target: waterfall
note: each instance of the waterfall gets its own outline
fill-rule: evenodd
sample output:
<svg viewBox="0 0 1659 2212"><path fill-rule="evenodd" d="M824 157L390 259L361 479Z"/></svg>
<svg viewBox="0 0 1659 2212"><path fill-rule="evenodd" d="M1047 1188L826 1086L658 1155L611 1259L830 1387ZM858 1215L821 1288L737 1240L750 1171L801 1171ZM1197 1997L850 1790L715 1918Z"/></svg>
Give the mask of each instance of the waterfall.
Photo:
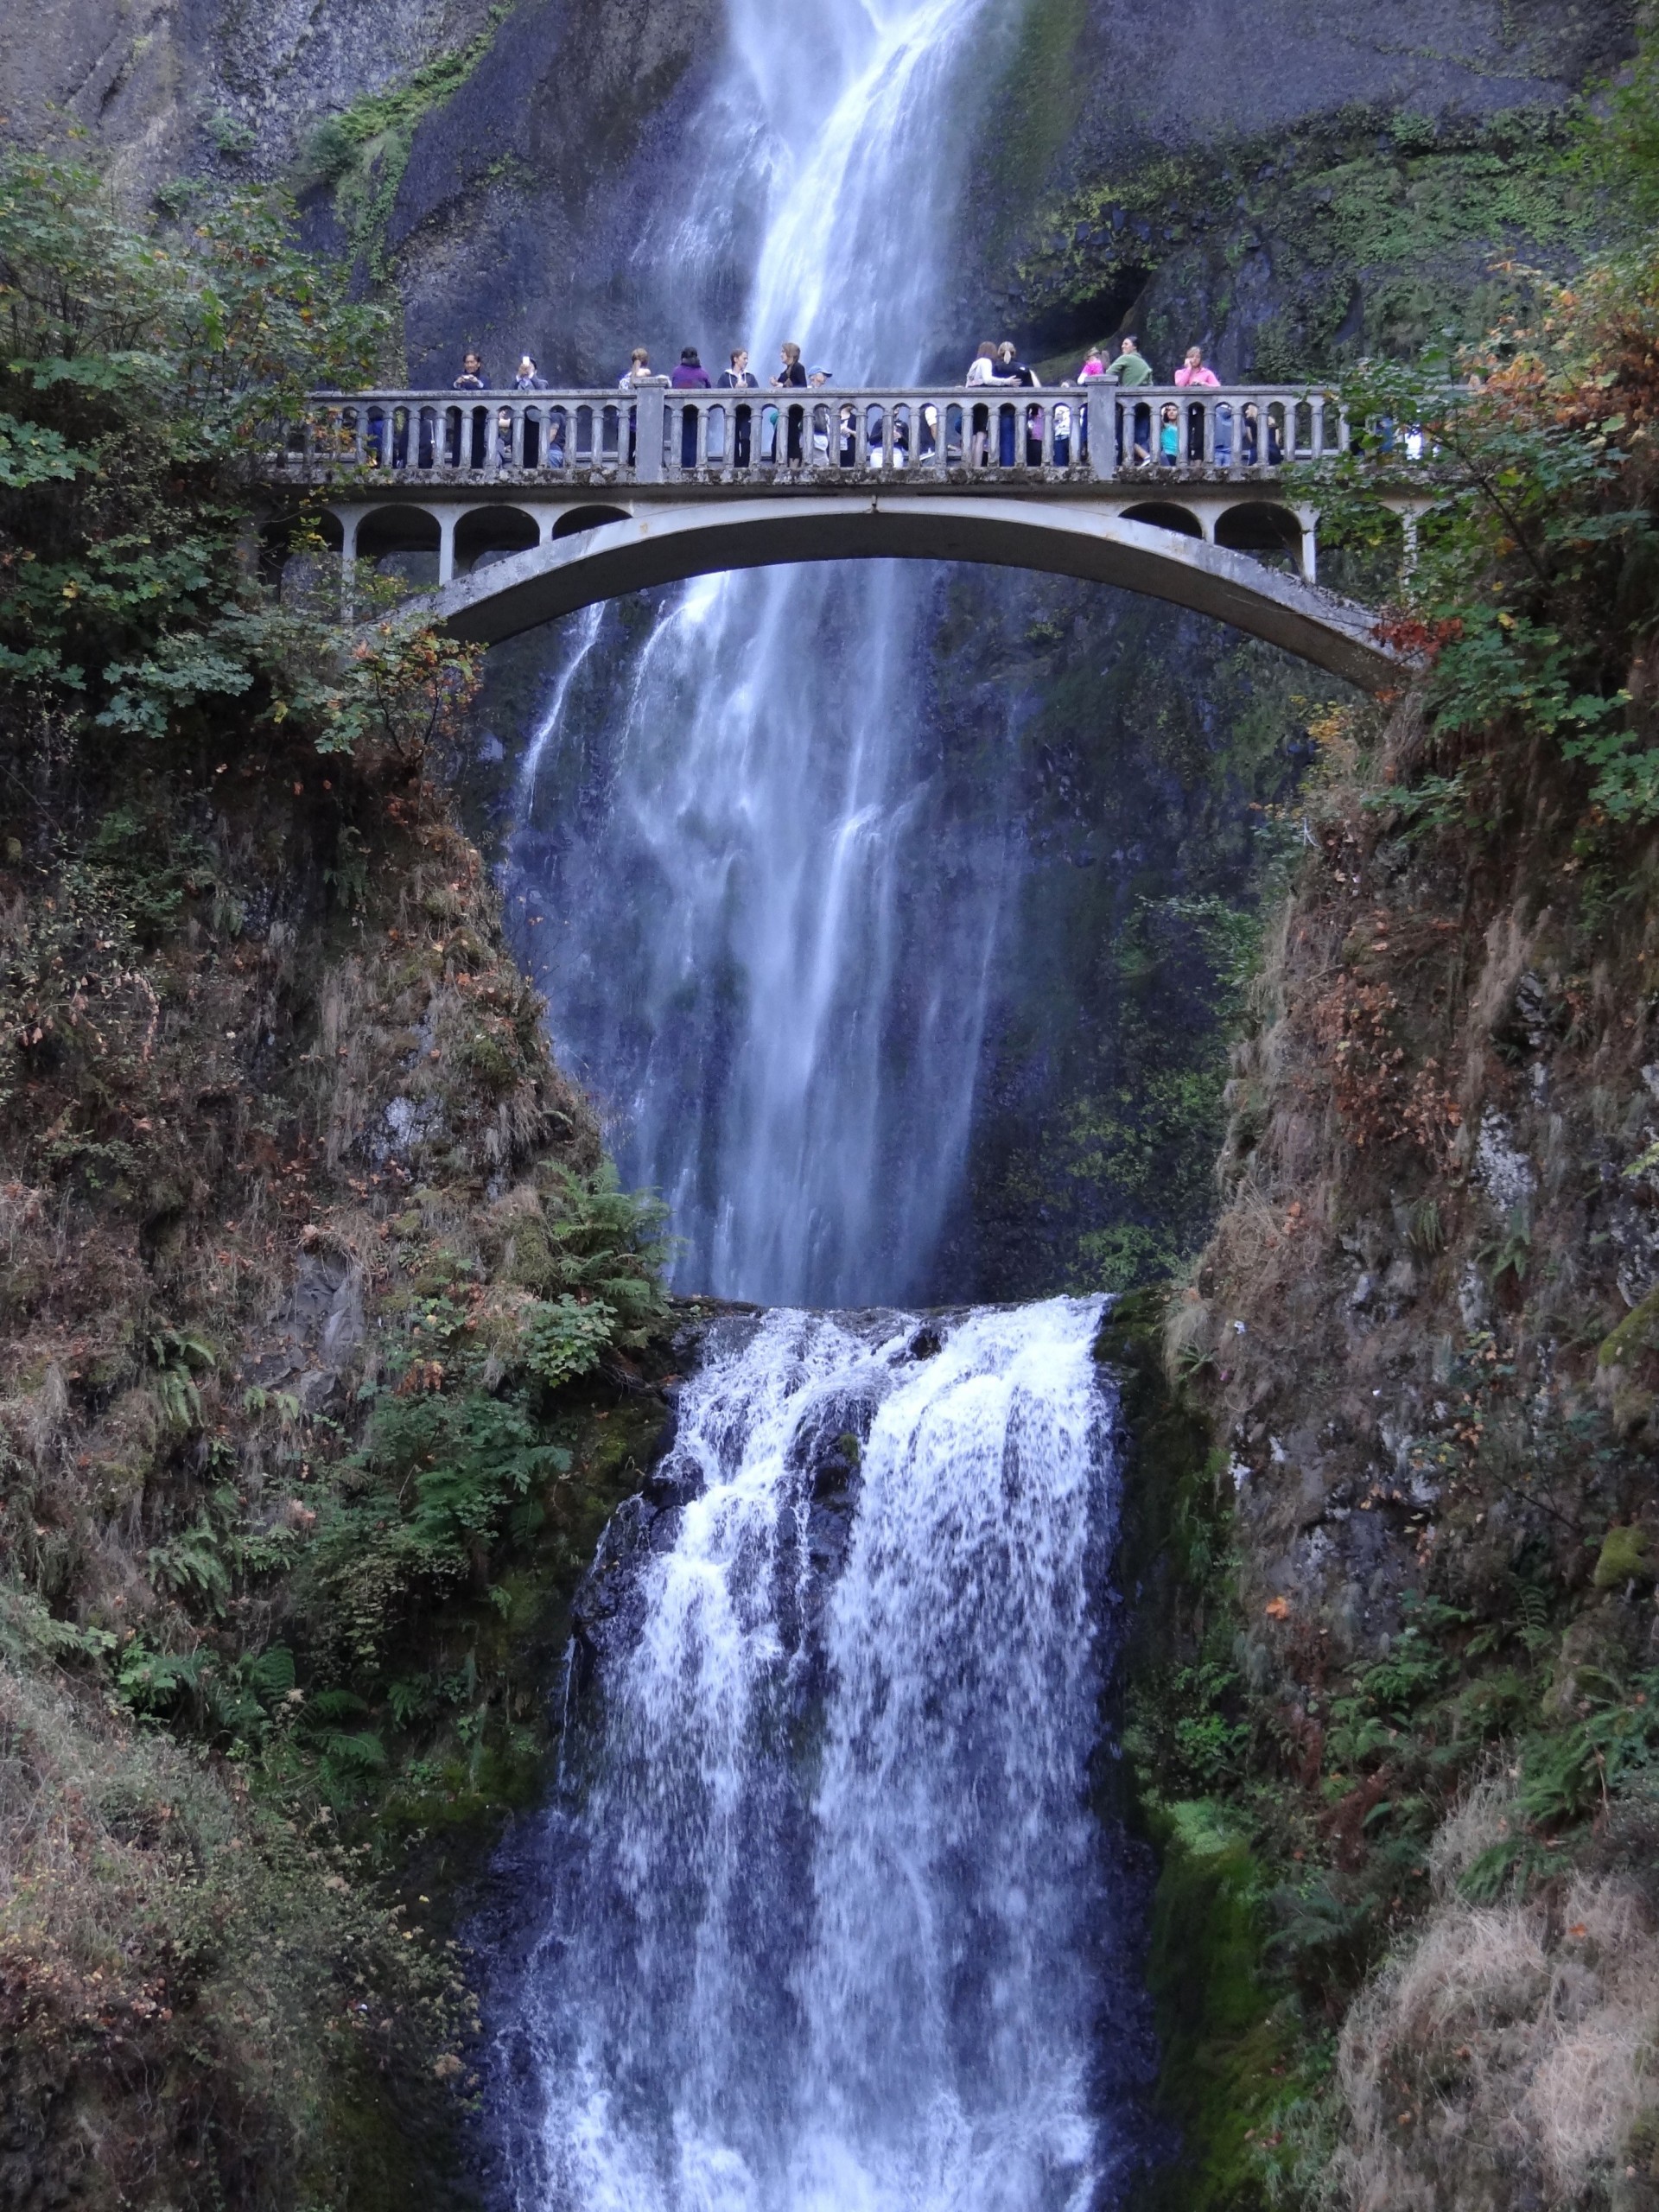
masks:
<svg viewBox="0 0 1659 2212"><path fill-rule="evenodd" d="M507 876L533 968L554 1008L560 1054L606 1103L625 1176L662 1190L683 1244L677 1277L686 1287L766 1301L839 1306L928 1293L930 1262L963 1172L991 953L1017 854L995 810L954 819L927 737L927 604L938 581L882 563L707 579L669 596L646 640L628 612L606 616L602 656L588 631L566 652L523 780ZM688 302L715 291L709 270L736 254L752 271L744 315L723 337L750 344L763 383L789 337L840 382L913 379L941 358L965 365L975 334L940 331L980 93L995 80L1016 8L1004 0L817 0L810 9L728 0L729 55L702 125L703 179L683 219L639 246L682 269ZM569 707L576 657L583 659L583 715Z"/></svg>
<svg viewBox="0 0 1659 2212"><path fill-rule="evenodd" d="M580 1605L577 1675L561 1790L520 1853L513 1885L535 1933L498 2000L512 2202L523 2212L1069 2212L1111 2201L1137 2013L1113 1936L1109 1852L1088 1804L1104 1649L1103 1577L1116 1511L1116 1407L1092 1356L1099 1300L940 1315L773 1313L718 1325L680 1403L677 1437L652 1488L612 1524Z"/></svg>

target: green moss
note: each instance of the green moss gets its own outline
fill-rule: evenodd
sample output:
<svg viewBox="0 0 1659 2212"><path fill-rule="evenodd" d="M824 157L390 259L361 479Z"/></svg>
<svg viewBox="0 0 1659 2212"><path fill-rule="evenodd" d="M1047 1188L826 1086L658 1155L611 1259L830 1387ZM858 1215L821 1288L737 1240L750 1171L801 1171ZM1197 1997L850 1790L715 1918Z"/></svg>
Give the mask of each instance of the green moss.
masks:
<svg viewBox="0 0 1659 2212"><path fill-rule="evenodd" d="M498 0L483 29L463 48L438 55L401 83L380 92L365 95L317 128L302 158L297 182L301 189L331 184L337 215L375 281L383 281L390 273L385 241L387 226L419 123L462 87L487 54L509 10L505 0Z"/></svg>
<svg viewBox="0 0 1659 2212"><path fill-rule="evenodd" d="M1086 88L1084 74L1076 67L1076 48L1088 19L1087 0L1027 0L1007 67L991 96L990 112L996 118L988 160L994 201L1000 213L990 241L993 258L999 258L1015 209L1046 175L1076 123Z"/></svg>
<svg viewBox="0 0 1659 2212"><path fill-rule="evenodd" d="M1600 1592L1620 1587L1634 1580L1649 1584L1655 1578L1649 1531L1638 1525L1622 1525L1611 1528L1603 1540L1592 1577L1594 1587Z"/></svg>
<svg viewBox="0 0 1659 2212"><path fill-rule="evenodd" d="M1239 1687L1231 1665L1230 1537L1227 1484L1209 1424L1185 1390L1171 1387L1162 1361L1167 1292L1160 1287L1118 1299L1103 1322L1096 1353L1117 1376L1130 1452L1117 1573L1120 1586L1138 1591L1136 1628L1120 1686L1129 1818L1151 1841L1160 1862L1145 1970L1161 2051L1154 2107L1178 2139L1176 2157L1141 2182L1135 2212L1249 2212L1265 2201L1266 2177L1282 2159L1286 2110L1307 2105L1318 2055L1283 1979L1268 1962L1269 1895L1275 1882L1251 1838L1255 1816L1244 1800L1196 1794L1208 1779L1238 1791L1244 1745L1236 1717Z"/></svg>
<svg viewBox="0 0 1659 2212"><path fill-rule="evenodd" d="M1364 110L1318 120L1288 140L1249 139L1091 179L1049 206L1020 275L1035 313L1109 301L1125 274L1154 272L1159 280L1142 334L1159 353L1185 342L1187 326L1220 325L1230 312L1234 274L1265 245L1270 254L1277 316L1254 333L1256 372L1287 377L1323 372L1363 344L1368 352L1408 352L1449 327L1471 336L1487 328L1525 293L1526 273L1495 267L1498 255L1548 252L1557 262L1587 251L1605 216L1567 155L1570 112L1541 107L1459 123Z"/></svg>
<svg viewBox="0 0 1659 2212"><path fill-rule="evenodd" d="M1262 1870L1223 1807L1200 1801L1147 1806L1148 1828L1161 1854L1147 1964L1162 2057L1158 2107L1179 2130L1182 2149L1176 2160L1158 2175L1141 2199L1147 2212L1237 2212L1262 2200L1255 2139L1268 2129L1294 2052L1293 2032L1262 1974Z"/></svg>
<svg viewBox="0 0 1659 2212"><path fill-rule="evenodd" d="M1599 1351L1599 1364L1605 1369L1625 1364L1640 1353L1659 1351L1659 1288L1643 1300L1603 1341Z"/></svg>

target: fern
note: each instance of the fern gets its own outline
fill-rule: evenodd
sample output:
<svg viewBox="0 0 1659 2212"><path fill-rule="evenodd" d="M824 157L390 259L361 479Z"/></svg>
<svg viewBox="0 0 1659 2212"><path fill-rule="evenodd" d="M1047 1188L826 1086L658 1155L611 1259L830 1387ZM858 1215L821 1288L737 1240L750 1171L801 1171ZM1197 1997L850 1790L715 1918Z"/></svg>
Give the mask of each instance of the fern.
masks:
<svg viewBox="0 0 1659 2212"><path fill-rule="evenodd" d="M223 1615L232 1592L232 1574L223 1552L221 1535L204 1515L188 1529L148 1552L148 1567L152 1581L163 1590L195 1598L206 1603L217 1618Z"/></svg>
<svg viewBox="0 0 1659 2212"><path fill-rule="evenodd" d="M636 1339L665 1309L661 1274L673 1247L665 1230L667 1209L655 1196L623 1192L613 1165L608 1160L588 1177L563 1168L544 1212L559 1289L600 1300L612 1309L620 1323L620 1340Z"/></svg>

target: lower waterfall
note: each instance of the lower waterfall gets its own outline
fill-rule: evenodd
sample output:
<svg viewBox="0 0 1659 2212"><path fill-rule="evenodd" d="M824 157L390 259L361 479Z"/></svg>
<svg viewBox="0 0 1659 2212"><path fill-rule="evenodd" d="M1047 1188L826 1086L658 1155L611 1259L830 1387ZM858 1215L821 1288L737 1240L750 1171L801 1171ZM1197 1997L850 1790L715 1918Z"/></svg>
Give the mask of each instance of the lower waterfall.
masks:
<svg viewBox="0 0 1659 2212"><path fill-rule="evenodd" d="M1119 1497L1115 1398L1092 1354L1103 1301L1066 1298L1033 1306L934 1314L774 1313L716 1322L678 1402L677 1435L647 1493L615 1516L578 1604L558 1789L510 1854L516 1925L492 2001L507 2198L524 2212L1063 2212L1110 2203L1128 2152L1122 2113L1144 2052L1122 1847L1091 1808L1113 1609L1108 1578Z"/></svg>

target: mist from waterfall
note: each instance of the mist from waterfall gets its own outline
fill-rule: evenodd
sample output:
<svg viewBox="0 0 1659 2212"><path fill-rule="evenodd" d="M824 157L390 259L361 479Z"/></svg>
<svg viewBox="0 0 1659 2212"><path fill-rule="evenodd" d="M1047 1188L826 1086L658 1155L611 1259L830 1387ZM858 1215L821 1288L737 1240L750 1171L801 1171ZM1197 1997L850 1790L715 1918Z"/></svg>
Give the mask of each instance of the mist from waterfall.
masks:
<svg viewBox="0 0 1659 2212"><path fill-rule="evenodd" d="M554 1007L556 1048L606 1105L626 1179L662 1190L683 1242L678 1284L763 1301L841 1306L922 1292L944 1221L962 1180L984 1018L987 973L1016 858L1010 828L953 819L927 740L928 577L900 563L863 563L709 578L669 596L646 636L627 612L594 615L571 636L526 758L507 875L530 960ZM728 59L702 122L702 181L683 219L639 246L684 271L688 303L707 295L709 270L751 245L752 288L741 325L764 384L786 337L842 384L914 380L940 355L945 289L982 87L993 80L1015 10L1001 0L820 0L809 10L730 0Z"/></svg>
<svg viewBox="0 0 1659 2212"><path fill-rule="evenodd" d="M1093 1358L1098 1299L944 1315L782 1312L719 1325L681 1400L677 1441L645 1497L617 1516L580 1604L560 1789L517 1851L511 1891L530 1939L504 1938L495 2070L509 2199L522 2212L1084 2212L1113 2201L1130 2153L1125 2113L1147 2046L1109 1835L1090 1813L1090 1772L1112 1613L1103 1581L1117 1523L1116 1402Z"/></svg>

